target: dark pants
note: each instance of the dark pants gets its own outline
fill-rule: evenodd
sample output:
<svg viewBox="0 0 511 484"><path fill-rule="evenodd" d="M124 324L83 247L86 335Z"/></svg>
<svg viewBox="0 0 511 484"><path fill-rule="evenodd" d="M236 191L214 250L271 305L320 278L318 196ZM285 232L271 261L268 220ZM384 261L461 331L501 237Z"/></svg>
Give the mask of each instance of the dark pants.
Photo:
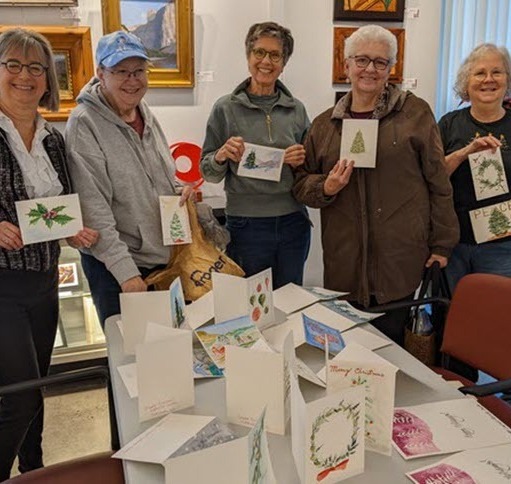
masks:
<svg viewBox="0 0 511 484"><path fill-rule="evenodd" d="M227 253L245 272L247 277L255 274L269 267L272 268L273 289L276 289L291 282L302 286L304 266L308 255L310 244L310 222L303 212L296 212L288 215L276 217L249 217L227 216L227 228L230 232L231 240L227 248Z"/></svg>
<svg viewBox="0 0 511 484"><path fill-rule="evenodd" d="M41 377L47 375L51 358L58 321L58 271L42 272L15 271L0 269L0 385L7 385ZM40 390L31 390L0 398L0 481L8 479L16 454L19 458L19 467L21 472L43 467L42 453L43 399Z"/></svg>

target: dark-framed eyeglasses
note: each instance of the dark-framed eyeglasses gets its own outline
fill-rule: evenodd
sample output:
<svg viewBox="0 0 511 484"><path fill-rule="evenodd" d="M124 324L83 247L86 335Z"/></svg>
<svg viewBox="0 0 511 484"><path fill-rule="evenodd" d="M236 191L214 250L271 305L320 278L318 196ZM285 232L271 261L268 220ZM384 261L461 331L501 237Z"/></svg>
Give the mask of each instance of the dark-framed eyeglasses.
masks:
<svg viewBox="0 0 511 484"><path fill-rule="evenodd" d="M119 80L126 80L133 76L136 80L144 77L148 74L149 70L146 68L139 68L131 71L126 69L104 69L115 76Z"/></svg>
<svg viewBox="0 0 511 484"><path fill-rule="evenodd" d="M349 56L349 58L354 60L356 66L360 68L367 68L371 62L372 62L376 70L384 70L388 67L390 63L390 59L378 58L371 58L367 56L361 55L356 56Z"/></svg>
<svg viewBox="0 0 511 484"><path fill-rule="evenodd" d="M252 52L254 56L257 60L262 60L268 55L270 60L272 63L276 63L280 62L283 58L283 54L279 51L268 51L262 48L253 48Z"/></svg>
<svg viewBox="0 0 511 484"><path fill-rule="evenodd" d="M40 63L35 62L28 64L24 64L17 60L8 60L5 62L0 62L0 64L4 66L9 73L14 74L20 74L24 67L26 68L30 75L35 77L39 77L43 75L49 68Z"/></svg>

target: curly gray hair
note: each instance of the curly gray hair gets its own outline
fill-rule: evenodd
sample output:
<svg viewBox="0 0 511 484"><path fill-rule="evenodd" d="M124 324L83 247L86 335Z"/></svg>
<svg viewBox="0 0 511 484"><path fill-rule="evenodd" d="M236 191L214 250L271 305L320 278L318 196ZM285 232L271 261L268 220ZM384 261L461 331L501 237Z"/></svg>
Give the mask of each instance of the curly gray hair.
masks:
<svg viewBox="0 0 511 484"><path fill-rule="evenodd" d="M261 23L256 23L250 27L245 40L246 57L248 58L253 48L256 41L262 37L272 37L281 41L283 50L283 63L285 65L293 53L294 45L294 40L291 34L290 30L274 22L265 22Z"/></svg>
<svg viewBox="0 0 511 484"><path fill-rule="evenodd" d="M346 59L356 54L357 46L362 43L375 42L381 43L387 45L389 62L391 67L397 63L397 50L398 50L396 37L388 30L378 25L370 24L359 28L345 40L344 57Z"/></svg>
<svg viewBox="0 0 511 484"><path fill-rule="evenodd" d="M476 62L488 55L495 54L500 56L506 73L507 81L507 87L506 94L511 93L511 60L510 55L506 47L499 47L491 43L483 43L472 50L468 56L459 67L454 86L454 90L456 94L461 100L466 102L469 101L468 88L469 79Z"/></svg>

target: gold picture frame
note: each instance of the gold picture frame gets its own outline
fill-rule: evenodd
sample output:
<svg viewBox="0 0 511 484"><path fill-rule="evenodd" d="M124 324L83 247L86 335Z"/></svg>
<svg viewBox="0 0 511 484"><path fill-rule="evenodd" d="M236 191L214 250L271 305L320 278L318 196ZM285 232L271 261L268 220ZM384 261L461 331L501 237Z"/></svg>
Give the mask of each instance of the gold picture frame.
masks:
<svg viewBox="0 0 511 484"><path fill-rule="evenodd" d="M366 22L397 21L402 22L404 18L405 0L334 0L334 21L362 21Z"/></svg>
<svg viewBox="0 0 511 484"><path fill-rule="evenodd" d="M333 84L343 84L347 83L347 77L344 66L345 62L344 57L344 48L346 39L358 29L356 28L335 27L334 30L334 54L332 80ZM397 59L397 63L392 67L389 78L389 81L398 83L402 82L403 78L404 51L405 43L405 29L399 28L389 28L388 30L396 37L398 46Z"/></svg>
<svg viewBox="0 0 511 484"><path fill-rule="evenodd" d="M20 7L24 6L45 7L49 6L56 7L63 7L65 6L70 7L78 5L78 0L0 0L0 7Z"/></svg>
<svg viewBox="0 0 511 484"><path fill-rule="evenodd" d="M60 108L58 112L51 112L40 108L40 112L46 120L61 122L67 120L71 111L76 105L76 98L84 85L90 80L94 73L90 27L25 25L24 28L36 31L46 37L51 44L54 54L60 90ZM0 25L0 33L12 28L12 25Z"/></svg>
<svg viewBox="0 0 511 484"><path fill-rule="evenodd" d="M102 0L103 31L105 34L122 29L133 33L139 37L147 49L153 65L150 69L149 78L149 86L160 88L190 88L194 86L194 58L193 27L193 0L160 0L162 7L156 11L143 9L148 7L146 1L129 0L129 12L133 19L136 9L139 8L137 22L132 21L128 18L122 18L121 0ZM150 25L156 22L163 23L162 17L175 21L173 33L168 40L169 44L163 46L157 41L149 46L149 37L144 37L149 30ZM147 20L144 24L140 24L140 13L145 14ZM167 10L162 10L173 5L173 10L167 14Z"/></svg>

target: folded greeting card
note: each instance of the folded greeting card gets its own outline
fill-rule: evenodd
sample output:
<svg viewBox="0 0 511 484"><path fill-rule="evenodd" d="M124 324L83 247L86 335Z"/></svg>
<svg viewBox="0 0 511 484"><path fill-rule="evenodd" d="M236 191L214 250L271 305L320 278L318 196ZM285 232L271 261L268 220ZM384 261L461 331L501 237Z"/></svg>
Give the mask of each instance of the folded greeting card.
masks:
<svg viewBox="0 0 511 484"><path fill-rule="evenodd" d="M15 202L15 204L22 240L25 245L42 242L62 239L76 235L83 227L82 216L79 201L79 196L76 194L58 196L25 200Z"/></svg>
<svg viewBox="0 0 511 484"><path fill-rule="evenodd" d="M305 340L309 345L325 350L325 342L328 341L328 348L330 353L334 355L338 353L346 346L339 330L331 328L324 324L309 317L304 313L302 314Z"/></svg>
<svg viewBox="0 0 511 484"><path fill-rule="evenodd" d="M320 300L324 301L328 300L337 299L342 296L349 294L348 292L343 292L335 291L327 289L320 287L312 286L302 288L311 294L315 296Z"/></svg>
<svg viewBox="0 0 511 484"><path fill-rule="evenodd" d="M383 313L371 313L355 309L351 304L346 301L340 300L331 300L320 303L332 311L336 312L338 315L342 316L354 324L359 324L369 322L374 319L378 317L383 315Z"/></svg>
<svg viewBox="0 0 511 484"><path fill-rule="evenodd" d="M248 143L244 143L245 149L241 160L238 165L237 176L252 178L280 182L281 173L284 159L284 150L275 148Z"/></svg>
<svg viewBox="0 0 511 484"><path fill-rule="evenodd" d="M379 121L375 119L343 119L342 124L342 132L340 154L340 160L346 159L349 161L353 160L356 168L376 168L376 156L378 133L378 127Z"/></svg>
<svg viewBox="0 0 511 484"><path fill-rule="evenodd" d="M511 235L511 199L503 202L487 206L470 211L469 214L475 239L477 243L481 243L500 239Z"/></svg>
<svg viewBox="0 0 511 484"><path fill-rule="evenodd" d="M172 326L179 328L186 325L186 317L187 311L186 311L184 295L180 277L177 277L171 284L169 288L170 298L171 316Z"/></svg>
<svg viewBox="0 0 511 484"><path fill-rule="evenodd" d="M195 379L210 378L217 378L223 376L223 371L219 368L218 368L209 355L202 346L193 346L193 371Z"/></svg>
<svg viewBox="0 0 511 484"><path fill-rule="evenodd" d="M454 452L485 447L494 445L511 443L511 430L490 413L475 400L469 397L461 399L431 403L410 407L396 408L394 412L393 435L393 443L404 459L412 459L424 456Z"/></svg>
<svg viewBox="0 0 511 484"><path fill-rule="evenodd" d="M500 147L494 152L490 149L470 154L468 156L475 194L477 200L482 200L504 194L509 192L506 176L506 173L503 162Z"/></svg>
<svg viewBox="0 0 511 484"><path fill-rule="evenodd" d="M194 330L211 321L214 317L214 309L213 292L209 290L206 294L185 307L185 326L193 330Z"/></svg>
<svg viewBox="0 0 511 484"><path fill-rule="evenodd" d="M449 457L435 464L415 470L406 474L409 479L416 484L442 484L446 483L461 484L509 484L511 480L511 444L507 444L462 452Z"/></svg>
<svg viewBox="0 0 511 484"><path fill-rule="evenodd" d="M188 213L186 205L180 206L179 204L180 196L159 196L160 207L160 211L163 239L163 245L180 245L192 243L192 235Z"/></svg>
<svg viewBox="0 0 511 484"><path fill-rule="evenodd" d="M310 292L306 289L292 283L290 283L273 291L273 298L274 306L282 311L286 314L290 314L305 307L309 306L319 301L321 299L315 294Z"/></svg>

